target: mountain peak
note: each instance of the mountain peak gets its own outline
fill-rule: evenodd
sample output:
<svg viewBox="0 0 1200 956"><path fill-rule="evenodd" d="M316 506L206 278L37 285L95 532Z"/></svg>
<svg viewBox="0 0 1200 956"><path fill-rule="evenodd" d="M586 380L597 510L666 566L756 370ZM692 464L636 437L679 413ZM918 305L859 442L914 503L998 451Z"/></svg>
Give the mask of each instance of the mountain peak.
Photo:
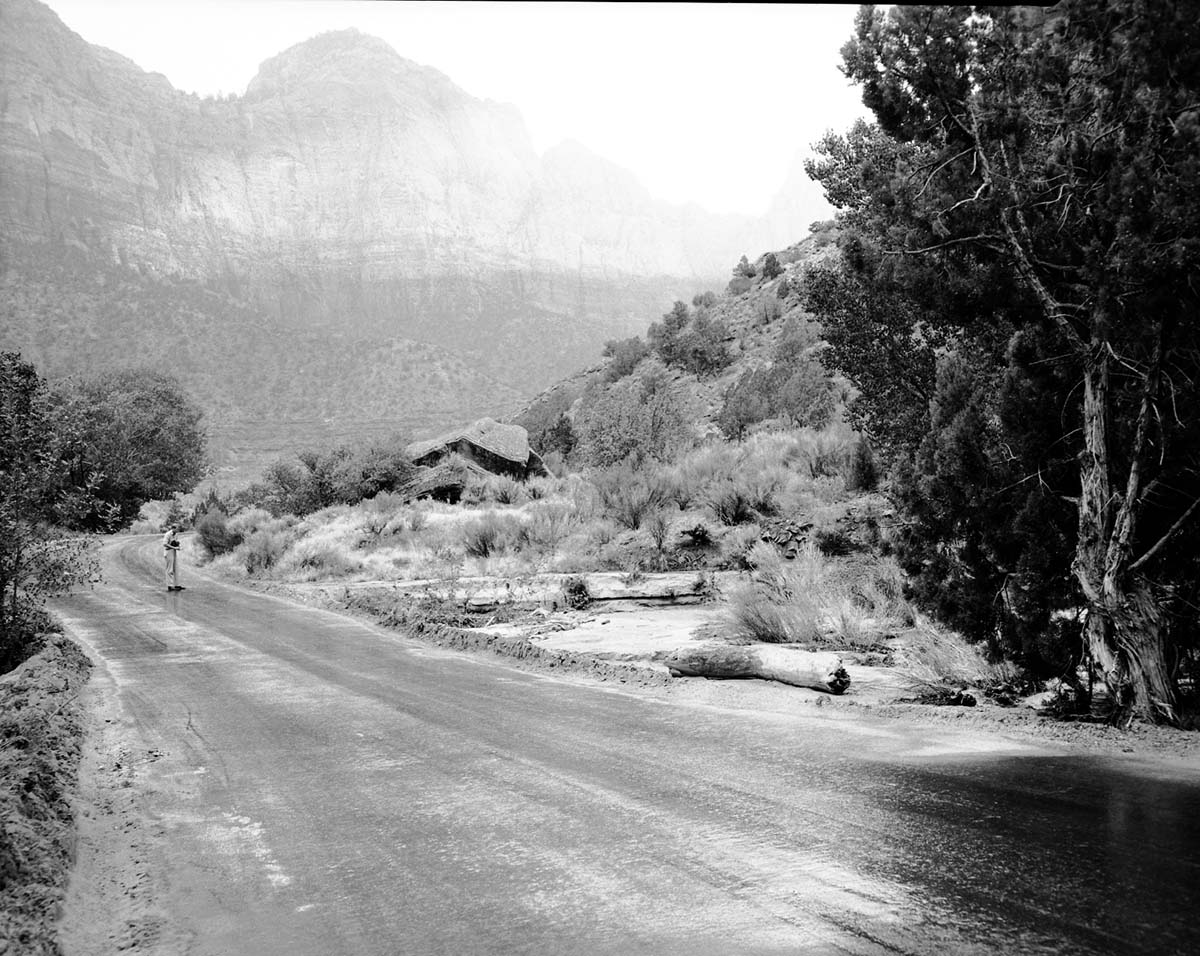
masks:
<svg viewBox="0 0 1200 956"><path fill-rule="evenodd" d="M449 78L439 71L403 58L384 40L352 28L320 33L293 46L263 62L246 90L249 99L261 99L286 90L313 89L326 85L350 84L365 87L404 83L446 91L458 89Z"/></svg>

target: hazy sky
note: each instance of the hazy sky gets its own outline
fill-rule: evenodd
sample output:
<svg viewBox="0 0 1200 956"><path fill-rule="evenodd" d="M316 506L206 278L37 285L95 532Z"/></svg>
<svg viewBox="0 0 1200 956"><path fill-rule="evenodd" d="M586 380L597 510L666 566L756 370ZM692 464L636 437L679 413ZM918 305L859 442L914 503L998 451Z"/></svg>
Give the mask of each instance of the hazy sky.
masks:
<svg viewBox="0 0 1200 956"><path fill-rule="evenodd" d="M654 196L678 202L694 201L713 211L762 212L784 180L798 150L807 150L829 127L843 132L864 111L857 92L836 69L841 45L850 37L856 5L629 3L360 2L356 0L49 0L49 6L84 40L116 50L147 70L164 74L178 89L203 94L242 93L263 60L322 31L353 27L386 40L401 56L439 69L474 96L512 103L521 111L539 152L569 137L635 173Z"/></svg>

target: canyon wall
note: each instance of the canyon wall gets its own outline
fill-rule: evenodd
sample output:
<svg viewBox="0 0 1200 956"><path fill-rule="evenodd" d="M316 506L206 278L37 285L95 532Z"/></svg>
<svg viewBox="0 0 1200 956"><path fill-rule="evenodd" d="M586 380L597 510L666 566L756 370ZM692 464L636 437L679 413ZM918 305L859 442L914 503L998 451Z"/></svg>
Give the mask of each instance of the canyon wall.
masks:
<svg viewBox="0 0 1200 956"><path fill-rule="evenodd" d="M539 156L515 108L470 96L437 70L407 61L381 40L351 30L323 34L265 61L241 97L203 99L180 91L117 54L84 42L37 0L0 0L0 294L5 318L0 347L19 349L49 375L79 374L130 364L167 365L186 382L207 410L219 456L240 428L261 436L276 422L292 437L360 433L365 426L420 432L485 413L501 416L537 389L597 359L603 340L644 330L675 299L723 285L739 256L774 241L780 224L656 202L630 173L570 142Z"/></svg>

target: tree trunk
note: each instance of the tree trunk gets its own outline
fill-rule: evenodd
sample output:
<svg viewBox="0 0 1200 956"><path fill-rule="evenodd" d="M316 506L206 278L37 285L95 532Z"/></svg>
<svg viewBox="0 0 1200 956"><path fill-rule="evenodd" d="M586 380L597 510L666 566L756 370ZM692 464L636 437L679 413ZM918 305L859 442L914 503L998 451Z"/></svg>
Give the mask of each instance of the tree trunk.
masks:
<svg viewBox="0 0 1200 956"><path fill-rule="evenodd" d="M1118 660L1125 670L1119 683L1122 696L1117 699L1118 714L1159 722L1175 723L1177 719L1174 686L1166 661L1162 615L1159 602L1146 584L1140 581L1123 588L1119 596L1114 593L1109 599L1111 630L1110 640L1118 649Z"/></svg>
<svg viewBox="0 0 1200 956"><path fill-rule="evenodd" d="M1137 717L1155 722L1176 721L1174 688L1165 659L1162 615L1149 586L1129 573L1129 547L1112 547L1119 508L1136 509L1137 503L1113 494L1109 442L1109 353L1106 342L1094 340L1084 363L1083 426L1085 448L1081 462L1081 488L1077 546L1073 569L1087 604L1086 636L1090 653L1115 706L1113 717L1117 722ZM1138 495L1135 481L1127 493Z"/></svg>
<svg viewBox="0 0 1200 956"><path fill-rule="evenodd" d="M663 661L674 676L698 676L717 679L736 679L755 678L772 680L841 695L849 685L850 680L838 655L826 652L812 652L776 645L735 645L707 644L696 647L679 649Z"/></svg>

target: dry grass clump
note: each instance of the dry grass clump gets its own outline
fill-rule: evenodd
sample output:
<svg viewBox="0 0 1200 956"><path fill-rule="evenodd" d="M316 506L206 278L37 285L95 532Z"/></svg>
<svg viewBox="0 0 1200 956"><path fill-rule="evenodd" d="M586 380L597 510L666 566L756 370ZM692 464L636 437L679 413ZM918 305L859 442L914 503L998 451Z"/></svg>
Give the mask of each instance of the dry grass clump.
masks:
<svg viewBox="0 0 1200 956"><path fill-rule="evenodd" d="M787 432L766 432L753 434L740 444L715 443L699 446L659 473L667 495L683 511L704 504L718 522L730 527L768 517L806 515L819 507L847 500L847 477L853 464L854 434L846 425L838 424L819 431L803 428Z"/></svg>
<svg viewBox="0 0 1200 956"><path fill-rule="evenodd" d="M515 542L522 524L519 520L510 515L503 515L491 512L467 524L462 531L462 545L466 554L472 557L485 558L507 551Z"/></svg>
<svg viewBox="0 0 1200 956"><path fill-rule="evenodd" d="M361 571L363 567L362 561L354 557L344 544L326 539L300 538L278 563L277 574L293 580L310 581L341 578Z"/></svg>
<svg viewBox="0 0 1200 956"><path fill-rule="evenodd" d="M501 475L496 475L488 478L486 482L487 499L500 504L519 505L529 500L529 496L524 485L509 476Z"/></svg>
<svg viewBox="0 0 1200 956"><path fill-rule="evenodd" d="M891 556L872 560L868 571L853 584L851 589L855 601L874 617L895 623L901 628L910 628L916 625L916 610L904 595L904 574L895 558Z"/></svg>
<svg viewBox="0 0 1200 956"><path fill-rule="evenodd" d="M567 491L569 484L567 479L551 476L549 477L537 477L528 479L525 485L526 492L530 500L535 501L563 496Z"/></svg>
<svg viewBox="0 0 1200 956"><path fill-rule="evenodd" d="M626 464L594 472L593 481L605 515L630 530L637 530L645 519L663 507L669 499L668 488L664 480L656 473L643 470L635 470Z"/></svg>
<svg viewBox="0 0 1200 956"><path fill-rule="evenodd" d="M752 583L736 589L732 595L730 605L736 635L745 639L769 643L790 643L817 644L825 642L825 630L822 626L821 598L823 570L817 561L805 560L793 566L782 558L774 547L758 541L751 549L747 559L756 572Z"/></svg>
<svg viewBox="0 0 1200 956"><path fill-rule="evenodd" d="M825 642L825 634L821 626L820 607L805 595L796 595L785 601L781 601L752 585L735 590L731 598L731 612L737 638L767 643L821 644Z"/></svg>
<svg viewBox="0 0 1200 956"><path fill-rule="evenodd" d="M959 634L937 628L926 620L919 618L915 626L904 634L895 664L911 692L922 695L936 695L960 688L986 686L1003 681L1010 676L1008 669L988 662L979 646L970 644Z"/></svg>
<svg viewBox="0 0 1200 956"><path fill-rule="evenodd" d="M754 570L753 582L736 590L731 597L730 611L735 633L742 638L772 643L797 643L849 650L867 650L878 647L885 633L897 629L900 621L895 614L912 614L900 593L888 591L893 582L891 567L876 568L874 560L865 567L829 559L811 542L793 560L787 560L773 546L760 542L751 547L746 560ZM864 589L875 598L869 601L860 596Z"/></svg>
<svg viewBox="0 0 1200 956"><path fill-rule="evenodd" d="M526 550L540 556L550 555L556 552L560 546L579 525L576 512L568 503L560 501L539 501L533 503L527 511L526 519L517 532L515 543L520 550Z"/></svg>
<svg viewBox="0 0 1200 956"><path fill-rule="evenodd" d="M744 485L729 479L725 479L708 487L704 494L704 499L718 521L727 526L734 526L752 521L758 515L751 502L750 493Z"/></svg>

